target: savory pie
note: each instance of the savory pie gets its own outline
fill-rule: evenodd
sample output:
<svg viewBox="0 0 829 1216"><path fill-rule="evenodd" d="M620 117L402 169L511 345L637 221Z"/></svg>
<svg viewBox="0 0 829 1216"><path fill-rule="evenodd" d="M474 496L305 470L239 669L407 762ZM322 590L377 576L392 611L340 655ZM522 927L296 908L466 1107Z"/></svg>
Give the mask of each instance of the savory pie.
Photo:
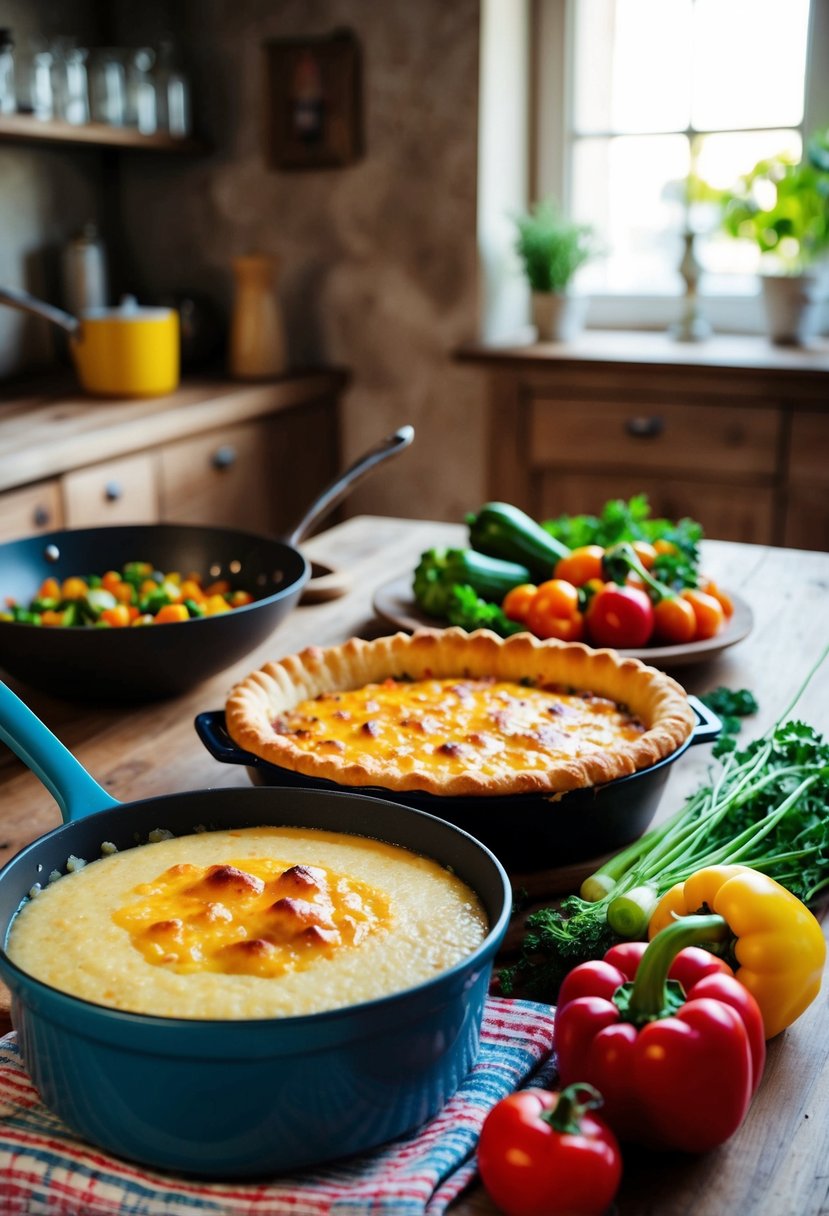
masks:
<svg viewBox="0 0 829 1216"><path fill-rule="evenodd" d="M420 791L443 796L485 796L537 792L555 793L600 784L645 768L672 754L688 737L696 721L683 688L664 673L608 649L594 650L580 643L541 641L523 633L504 640L490 632L450 628L398 634L369 641L355 638L328 649L313 647L264 666L234 686L226 705L227 730L237 745L278 767L351 787L372 786L398 791Z"/></svg>

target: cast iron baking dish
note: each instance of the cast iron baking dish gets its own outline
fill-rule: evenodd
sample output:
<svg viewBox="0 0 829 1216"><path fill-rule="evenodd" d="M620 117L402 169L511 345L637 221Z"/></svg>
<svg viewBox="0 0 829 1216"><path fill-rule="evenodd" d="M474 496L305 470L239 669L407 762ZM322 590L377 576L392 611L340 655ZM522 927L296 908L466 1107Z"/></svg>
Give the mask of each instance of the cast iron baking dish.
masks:
<svg viewBox="0 0 829 1216"><path fill-rule="evenodd" d="M399 1136L433 1116L456 1090L476 1059L484 1004L496 952L506 931L511 909L510 885L500 862L474 838L442 820L384 801L355 794L279 788L209 789L119 804L97 783L57 739L5 685L0 685L0 737L33 769L59 802L65 823L25 848L0 871L0 975L12 992L12 1020L19 1034L25 1064L44 1102L75 1132L112 1153L147 1165L205 1177L259 1177L357 1153ZM97 858L105 840L127 850L159 827L181 836L196 830L264 826L304 827L350 833L399 844L451 867L481 898L490 930L478 949L429 981L380 999L312 1015L243 1021L164 1018L124 1012L67 995L27 975L8 958L4 948L12 921L34 884L65 868L68 857Z"/></svg>
<svg viewBox="0 0 829 1216"><path fill-rule="evenodd" d="M641 835L653 818L672 766L690 746L715 739L721 731L721 721L701 702L693 696L688 697L698 720L689 737L670 755L650 767L600 785L553 795L525 794L484 797L442 797L417 791L398 791L372 786L348 787L281 768L239 747L227 733L224 710L202 712L195 719L195 729L207 749L218 761L245 766L253 784L357 793L386 799L440 817L465 830L493 850L508 869L529 871L549 868L613 851Z"/></svg>

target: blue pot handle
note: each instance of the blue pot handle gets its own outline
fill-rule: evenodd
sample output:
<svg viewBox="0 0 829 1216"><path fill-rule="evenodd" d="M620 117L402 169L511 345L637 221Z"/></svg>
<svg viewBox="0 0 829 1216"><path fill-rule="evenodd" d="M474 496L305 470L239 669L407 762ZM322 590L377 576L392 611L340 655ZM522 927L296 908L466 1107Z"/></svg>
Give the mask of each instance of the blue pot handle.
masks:
<svg viewBox="0 0 829 1216"><path fill-rule="evenodd" d="M96 782L82 765L48 728L9 687L0 681L0 739L36 774L58 803L64 822L76 821L91 813L122 805Z"/></svg>
<svg viewBox="0 0 829 1216"><path fill-rule="evenodd" d="M695 696L689 694L688 700L697 717L698 721L692 732L689 745L712 741L718 738L722 731L722 720L700 700Z"/></svg>
<svg viewBox="0 0 829 1216"><path fill-rule="evenodd" d="M214 758L222 762L238 764L250 767L260 766L263 762L260 757L237 746L227 732L225 714L223 710L201 712L196 717L194 723L197 734L206 748Z"/></svg>

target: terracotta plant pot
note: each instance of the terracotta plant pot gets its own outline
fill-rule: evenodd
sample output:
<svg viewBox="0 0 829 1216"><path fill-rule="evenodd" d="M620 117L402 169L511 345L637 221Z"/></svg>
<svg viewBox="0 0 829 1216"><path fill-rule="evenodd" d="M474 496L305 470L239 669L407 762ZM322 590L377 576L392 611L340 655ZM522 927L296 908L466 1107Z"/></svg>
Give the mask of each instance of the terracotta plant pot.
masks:
<svg viewBox="0 0 829 1216"><path fill-rule="evenodd" d="M765 275L762 279L763 301L769 337L775 344L794 345L804 345L819 332L821 316L821 306L829 297L829 282L826 275L805 273L800 275L782 276Z"/></svg>
<svg viewBox="0 0 829 1216"><path fill-rule="evenodd" d="M572 340L583 328L586 316L588 301L586 297L552 293L534 292L532 296L532 319L536 329L538 341L566 342Z"/></svg>

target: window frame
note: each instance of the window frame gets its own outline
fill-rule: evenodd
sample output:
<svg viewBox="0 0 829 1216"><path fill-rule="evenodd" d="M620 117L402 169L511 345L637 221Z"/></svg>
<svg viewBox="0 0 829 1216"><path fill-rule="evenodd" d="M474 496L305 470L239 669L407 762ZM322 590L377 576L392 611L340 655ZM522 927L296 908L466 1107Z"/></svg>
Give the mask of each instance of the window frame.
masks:
<svg viewBox="0 0 829 1216"><path fill-rule="evenodd" d="M532 200L552 195L568 210L571 198L569 145L574 136L572 109L573 33L572 8L579 0L531 0L530 79L530 118L529 193ZM615 293L590 293L587 326L599 328L662 329L678 321L682 310L682 295L626 295ZM810 5L803 121L801 131L807 133L829 122L829 2L813 0ZM760 333L765 329L759 281L755 292L699 294L700 311L717 332Z"/></svg>

